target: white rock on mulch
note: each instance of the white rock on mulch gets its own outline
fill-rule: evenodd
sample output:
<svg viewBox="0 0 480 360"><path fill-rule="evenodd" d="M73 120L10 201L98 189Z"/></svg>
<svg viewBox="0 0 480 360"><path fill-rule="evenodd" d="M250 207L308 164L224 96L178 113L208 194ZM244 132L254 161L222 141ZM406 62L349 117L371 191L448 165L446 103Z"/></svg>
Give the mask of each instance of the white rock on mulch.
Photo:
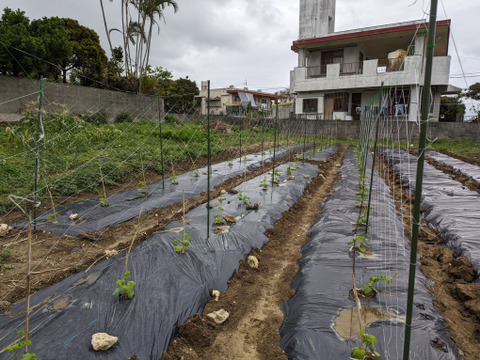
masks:
<svg viewBox="0 0 480 360"><path fill-rule="evenodd" d="M109 349L118 341L118 337L108 335L107 333L97 333L92 335L92 338L91 342L92 346L95 351L105 351Z"/></svg>

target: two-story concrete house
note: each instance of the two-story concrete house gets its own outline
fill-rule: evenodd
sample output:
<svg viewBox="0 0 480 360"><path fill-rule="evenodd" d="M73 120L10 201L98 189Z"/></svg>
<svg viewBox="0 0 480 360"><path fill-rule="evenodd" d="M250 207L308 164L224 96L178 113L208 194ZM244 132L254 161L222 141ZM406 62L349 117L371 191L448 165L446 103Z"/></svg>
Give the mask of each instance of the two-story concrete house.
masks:
<svg viewBox="0 0 480 360"><path fill-rule="evenodd" d="M417 120L423 82L427 32L428 24L423 20L396 23L338 32L334 32L336 0L300 0L300 15L299 38L293 42L292 50L298 53L298 65L291 73L290 91L297 95L295 106L295 114L315 115L323 119L359 120L362 112L383 85L391 91L381 108L386 116L399 116L411 121ZM436 41L434 55L432 85L433 104L431 108L431 119L438 122L441 95L452 89L448 87L450 66L450 59L448 55L450 20L437 21Z"/></svg>
<svg viewBox="0 0 480 360"><path fill-rule="evenodd" d="M256 91L249 90L248 88L238 89L232 85L227 88L222 88L210 89L210 115L223 115L240 116L245 112L249 110L255 110L262 112L266 115L271 115L272 107L277 95L264 92L260 90ZM202 115L206 115L208 102L207 103L208 91L208 82L204 81L201 84L200 94L196 96L196 99Z"/></svg>

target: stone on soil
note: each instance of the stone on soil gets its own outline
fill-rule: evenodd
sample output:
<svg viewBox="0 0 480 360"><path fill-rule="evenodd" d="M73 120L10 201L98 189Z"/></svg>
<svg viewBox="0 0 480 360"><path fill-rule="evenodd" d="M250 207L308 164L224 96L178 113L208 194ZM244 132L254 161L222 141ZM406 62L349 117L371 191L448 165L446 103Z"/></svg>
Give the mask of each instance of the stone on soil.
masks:
<svg viewBox="0 0 480 360"><path fill-rule="evenodd" d="M228 319L229 315L229 314L226 310L222 309L219 310L208 314L207 313L207 317L214 321L217 324L222 324Z"/></svg>
<svg viewBox="0 0 480 360"><path fill-rule="evenodd" d="M254 269L258 269L259 263L259 262L256 256L251 255L247 257L247 262L250 267Z"/></svg>

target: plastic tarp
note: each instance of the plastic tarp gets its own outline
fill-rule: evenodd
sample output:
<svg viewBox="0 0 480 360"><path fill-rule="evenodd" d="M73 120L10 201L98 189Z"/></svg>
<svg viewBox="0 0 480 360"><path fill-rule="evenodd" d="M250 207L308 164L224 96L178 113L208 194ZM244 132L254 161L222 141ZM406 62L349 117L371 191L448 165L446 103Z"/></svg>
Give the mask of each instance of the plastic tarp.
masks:
<svg viewBox="0 0 480 360"><path fill-rule="evenodd" d="M480 167L475 165L470 164L460 160L438 152L428 150L425 155L453 169L457 173L463 175L480 183Z"/></svg>
<svg viewBox="0 0 480 360"><path fill-rule="evenodd" d="M327 161L331 156L337 152L340 147L340 144L336 144L332 146L325 149L321 151L315 151L315 152L312 150L303 154L298 155L297 158L302 159L303 157L306 159L318 161Z"/></svg>
<svg viewBox="0 0 480 360"><path fill-rule="evenodd" d="M342 177L331 196L326 198L318 219L309 232L310 239L301 249L302 257L299 263L301 269L290 285L297 293L282 305L285 317L280 330L282 337L280 345L290 359L316 359L329 360L348 359L353 348L359 345L359 338L343 339L333 328L337 317L342 309L352 309L356 305L349 297L349 292L352 287L352 255L347 244L353 237L353 224L357 219L359 210L355 206L358 189L358 169L351 148L341 168ZM396 360L403 357L404 319L407 300L409 253L408 240L404 234L402 222L398 215L388 187L376 173L374 178L371 220L369 230L371 241L368 245L374 257L356 256L356 276L357 288L370 277L379 274L390 276L398 273L391 285L386 286L384 282L378 283L380 291L370 302L363 302L363 306L378 307L399 313L398 321L386 320L371 323L369 332L377 337L378 343L375 347L384 359ZM410 359L425 360L461 359L457 349L443 326L444 319L434 310L431 293L427 289L428 281L418 269L416 279ZM430 340L439 340L445 343L445 352L430 346Z"/></svg>
<svg viewBox="0 0 480 360"><path fill-rule="evenodd" d="M457 181L453 180L450 176L425 162L424 169L424 175L422 191L422 206L427 210L421 215L439 230L448 245L462 255L466 255L479 274L480 270L480 194L470 190ZM403 182L409 184L411 191L415 190L417 158L404 151L396 149L384 149L383 151L388 161L394 165L394 170L398 172Z"/></svg>
<svg viewBox="0 0 480 360"><path fill-rule="evenodd" d="M249 102L253 108L257 108L257 106L255 102L253 94L244 92L238 92L238 94L240 98L242 106L245 110L247 109Z"/></svg>
<svg viewBox="0 0 480 360"><path fill-rule="evenodd" d="M210 236L207 238L207 210L205 204L193 209L185 215L188 220L187 230L191 230L192 241L185 254L181 255L175 253L172 243L175 238L182 239L181 222L172 222L165 231L155 234L134 248L129 257L128 268L131 272L131 280L136 281L135 295L131 301L119 300L118 295L111 295L116 287L115 281L123 275L125 254L101 262L86 274L80 272L51 287L35 293L31 299L31 307L39 304L51 294L56 294L49 301L32 312L30 320L30 338L33 344L28 349L36 353L41 360L64 359L126 359L135 353L139 359L159 359L175 335L177 325L184 322L195 313L200 313L211 298L209 289L214 288L224 292L227 288L227 282L238 268L240 259L245 259L252 248L262 248L269 238L264 234L302 195L306 186L319 172L318 167L310 164L299 165L294 172L295 180L287 181L286 169L291 163L277 167L281 175L281 183L272 187L270 182L266 191L259 187L264 174L236 187L250 197L251 204L260 203L259 210L246 210L244 204L238 200L238 195L226 194L223 202L224 214L233 215L237 220L225 234L214 234L214 215L220 211L215 207L210 210ZM24 314L10 319L7 315L0 315L0 349L16 340L16 329L24 328ZM103 332L119 337L118 343L107 352L95 353L90 344L92 333ZM25 309L25 303L11 307L10 312L17 313ZM0 359L9 359L9 355L0 352ZM56 306L57 302L64 303L63 307ZM211 205L219 204L217 198Z"/></svg>
<svg viewBox="0 0 480 360"><path fill-rule="evenodd" d="M149 210L173 204L182 201L182 189L184 190L186 199L198 197L202 192L207 191L207 166L198 170L198 178L192 171L178 176L176 180L177 184L170 183L170 179L165 179L165 190L161 181L148 186L148 193L146 197L136 189L119 192L108 197L109 207L102 207L98 198L89 199L73 204L59 207L55 209L58 215L56 219L57 223L48 220L52 211L48 211L38 216L37 229L45 230L54 234L61 236L65 235L76 236L83 232L95 232L100 231L110 226L125 222L138 217L141 209L144 213ZM244 159L236 158L230 167L226 161L211 166L210 186L212 190L219 184L244 172ZM247 164L247 172L262 166L263 162L273 161L273 148L264 155L260 153L246 155ZM277 159L283 158L304 148L300 146L292 146L287 148L278 148L275 155ZM26 220L13 225L17 227L26 228L28 225ZM70 214L78 214L79 221L75 222L69 219Z"/></svg>

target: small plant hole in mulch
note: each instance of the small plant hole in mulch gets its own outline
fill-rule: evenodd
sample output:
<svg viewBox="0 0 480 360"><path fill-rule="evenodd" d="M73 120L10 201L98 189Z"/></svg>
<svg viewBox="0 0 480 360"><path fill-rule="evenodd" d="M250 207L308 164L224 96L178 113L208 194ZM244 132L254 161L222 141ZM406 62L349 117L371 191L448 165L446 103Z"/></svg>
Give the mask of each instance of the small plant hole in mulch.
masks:
<svg viewBox="0 0 480 360"><path fill-rule="evenodd" d="M338 315L333 321L333 328L341 338L345 339L351 339L359 336L358 312L356 307L341 309ZM378 307L370 307L362 306L361 315L363 325L368 325L376 322L388 320L395 321L404 321L404 318L400 316L394 311Z"/></svg>

